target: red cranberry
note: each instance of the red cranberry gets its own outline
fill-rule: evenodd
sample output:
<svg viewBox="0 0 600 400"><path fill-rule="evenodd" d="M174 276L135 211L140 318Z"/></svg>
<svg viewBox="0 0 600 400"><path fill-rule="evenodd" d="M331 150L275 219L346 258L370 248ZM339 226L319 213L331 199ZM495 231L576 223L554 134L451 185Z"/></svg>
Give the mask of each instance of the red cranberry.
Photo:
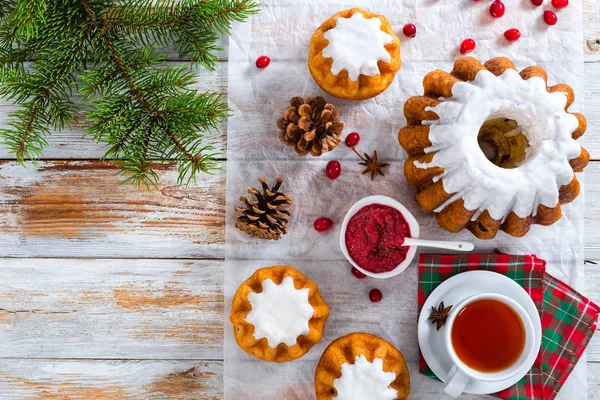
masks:
<svg viewBox="0 0 600 400"><path fill-rule="evenodd" d="M475 41L473 39L469 38L464 40L461 44L460 49L461 54L466 54L471 52L475 49L476 45Z"/></svg>
<svg viewBox="0 0 600 400"><path fill-rule="evenodd" d="M359 143L360 139L360 135L356 132L352 132L347 136L345 140L345 144L349 147L354 147Z"/></svg>
<svg viewBox="0 0 600 400"><path fill-rule="evenodd" d="M352 267L351 273L358 279L361 279L366 278L366 275L357 269L358 268Z"/></svg>
<svg viewBox="0 0 600 400"><path fill-rule="evenodd" d="M325 217L317 218L314 222L314 228L315 230L320 232L325 231L331 228L334 222L330 219Z"/></svg>
<svg viewBox="0 0 600 400"><path fill-rule="evenodd" d="M369 298L371 302L376 303L377 303L381 301L383 297L381 291L378 289L372 289L369 294Z"/></svg>
<svg viewBox="0 0 600 400"><path fill-rule="evenodd" d="M256 67L260 69L263 69L269 66L270 62L271 61L269 57L264 55L259 57L258 57L256 61Z"/></svg>
<svg viewBox="0 0 600 400"><path fill-rule="evenodd" d="M531 0L531 3L535 6L540 6L542 5L544 0Z"/></svg>
<svg viewBox="0 0 600 400"><path fill-rule="evenodd" d="M547 24L553 26L551 25L556 25L556 24L558 20L557 16L554 12L550 10L546 10L543 14L543 18L546 23Z"/></svg>
<svg viewBox="0 0 600 400"><path fill-rule="evenodd" d="M403 28L403 34L408 37L415 37L416 35L417 30L415 25L411 23L407 23Z"/></svg>
<svg viewBox="0 0 600 400"><path fill-rule="evenodd" d="M521 35L519 30L515 28L514 28L507 30L504 34L505 38L510 42L513 42L519 39Z"/></svg>
<svg viewBox="0 0 600 400"><path fill-rule="evenodd" d="M552 3L552 6L558 9L561 9L567 7L569 3L569 0L552 0L551 5Z"/></svg>
<svg viewBox="0 0 600 400"><path fill-rule="evenodd" d="M326 167L326 174L329 179L334 180L338 178L340 176L341 172L341 166L339 162L340 161L333 160L329 161Z"/></svg>
<svg viewBox="0 0 600 400"><path fill-rule="evenodd" d="M505 13L505 6L503 2L499 0L495 0L491 5L489 11L491 16L495 18L499 18L503 16Z"/></svg>

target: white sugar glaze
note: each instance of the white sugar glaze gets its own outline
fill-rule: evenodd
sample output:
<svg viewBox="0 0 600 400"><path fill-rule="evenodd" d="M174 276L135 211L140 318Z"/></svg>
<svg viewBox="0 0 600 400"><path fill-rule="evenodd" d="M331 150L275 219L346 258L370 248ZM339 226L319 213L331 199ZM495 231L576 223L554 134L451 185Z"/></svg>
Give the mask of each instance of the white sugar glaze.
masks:
<svg viewBox="0 0 600 400"><path fill-rule="evenodd" d="M293 277L285 277L280 285L276 285L270 278L262 282L262 293L249 293L248 298L252 308L245 321L255 326L254 337L258 340L266 338L270 347L274 348L283 343L289 346L295 345L298 337L309 333L309 321L314 314L314 310L308 300L309 288L295 289Z"/></svg>
<svg viewBox="0 0 600 400"><path fill-rule="evenodd" d="M340 378L334 380L333 385L338 394L332 400L394 400L398 395L397 391L389 386L396 378L396 374L392 372L385 372L383 369L383 360L379 358L375 358L371 364L364 355L356 356L354 364L343 363L342 368L342 374Z"/></svg>
<svg viewBox="0 0 600 400"><path fill-rule="evenodd" d="M568 160L578 157L582 148L571 136L578 126L578 119L565 111L566 95L560 92L548 93L544 80L536 76L524 81L516 70L508 69L498 77L485 70L480 71L473 82L456 82L452 88L453 96L428 109L439 115L439 120L422 121L430 126L429 137L432 144L425 152L437 152L430 163L416 163L417 167L426 168L437 166L446 170L434 180L442 179L444 191L455 194L435 211L439 212L459 198L463 198L465 208L475 212L473 221L486 209L495 220L503 220L512 210L521 218L536 214L539 204L552 208L558 204L559 188L572 180L574 175ZM479 129L486 120L501 117L516 120L526 136L530 144L526 159L515 169L503 169L491 163L480 149L477 140Z"/></svg>
<svg viewBox="0 0 600 400"><path fill-rule="evenodd" d="M366 19L361 13L357 12L349 18L338 18L335 27L325 32L324 36L329 42L327 46L322 53L323 57L333 59L331 70L333 75L338 75L341 71L346 70L351 81L356 81L361 74L367 76L375 76L380 74L378 61L390 62L390 55L384 46L393 41L393 37L381 30L381 20L377 17Z"/></svg>

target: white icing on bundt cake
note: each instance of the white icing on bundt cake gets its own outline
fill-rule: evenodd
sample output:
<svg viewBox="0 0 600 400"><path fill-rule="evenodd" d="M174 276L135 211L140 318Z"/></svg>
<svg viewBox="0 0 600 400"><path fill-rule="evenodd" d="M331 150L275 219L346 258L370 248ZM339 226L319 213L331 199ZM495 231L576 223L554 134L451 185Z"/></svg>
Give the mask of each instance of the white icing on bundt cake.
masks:
<svg viewBox="0 0 600 400"><path fill-rule="evenodd" d="M539 204L552 208L559 204L559 188L572 181L574 173L569 161L579 155L582 147L571 137L578 125L578 118L565 111L567 99L563 92L549 93L545 82L540 76L524 80L515 69L508 69L498 77L486 70L479 71L472 82L457 82L451 87L453 96L428 109L438 115L440 119L423 121L423 125L430 125L429 136L431 146L425 149L426 153L436 152L430 163L414 163L421 168L441 167L445 170L442 174L434 178L434 182L442 178L444 190L454 195L433 211L440 212L448 205L460 198L464 199L464 208L476 211L471 220L477 219L482 212L487 210L492 218L502 220L513 210L521 219L536 214ZM490 162L479 148L478 135L480 127L490 118L509 118L517 121L529 143L525 160L516 168L508 169L499 167Z"/></svg>

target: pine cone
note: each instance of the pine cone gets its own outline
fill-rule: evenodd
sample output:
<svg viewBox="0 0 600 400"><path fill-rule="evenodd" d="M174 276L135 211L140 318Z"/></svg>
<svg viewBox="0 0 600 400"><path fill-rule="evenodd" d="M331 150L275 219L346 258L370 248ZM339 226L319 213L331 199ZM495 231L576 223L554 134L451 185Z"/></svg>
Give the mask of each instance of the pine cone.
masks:
<svg viewBox="0 0 600 400"><path fill-rule="evenodd" d="M293 97L290 101L291 106L287 108L282 118L277 121L280 132L279 138L284 144L294 147L297 154L304 156L310 152L314 156L319 156L323 153L333 150L341 143L340 137L344 126L343 122L338 120L339 113L335 106L327 102L324 98L319 96L314 98L309 97L305 100L300 97Z"/></svg>
<svg viewBox="0 0 600 400"><path fill-rule="evenodd" d="M286 209L293 203L288 193L278 192L284 178L278 178L270 190L263 178L259 178L262 187L262 191L255 188L248 189L248 193L256 197L256 200L252 200L243 196L239 199L245 203L245 207L236 207L236 211L242 214L234 217L236 221L235 226L242 231L251 236L262 239L277 240L283 235L287 234L287 225L288 221L286 217L291 215L290 211Z"/></svg>

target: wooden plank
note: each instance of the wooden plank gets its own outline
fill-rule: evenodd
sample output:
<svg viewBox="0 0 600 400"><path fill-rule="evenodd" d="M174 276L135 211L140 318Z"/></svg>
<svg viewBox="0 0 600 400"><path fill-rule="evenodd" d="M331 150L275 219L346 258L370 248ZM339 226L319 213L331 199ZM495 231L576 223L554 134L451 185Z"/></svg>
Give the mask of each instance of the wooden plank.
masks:
<svg viewBox="0 0 600 400"><path fill-rule="evenodd" d="M93 138L84 136L86 125L81 114L80 121L70 129L53 133L47 137L48 145L44 153L44 159L96 159L102 157L107 149L103 146L94 142ZM583 97L585 101L585 114L588 120L588 129L583 142L594 159L600 159L600 62L598 63L588 63L584 64L585 86ZM220 62L218 70L210 71L200 68L198 70L198 91L204 91L210 89L216 89L222 93L227 93L227 62ZM253 133L248 139L256 143L270 143L270 138L277 136L274 128L264 132L264 120L254 120L251 115L247 115L248 131ZM205 141L206 145L211 145L221 152L226 152L226 121L219 125L220 134L207 135ZM2 100L0 104L0 120L6 120L8 115L14 108L12 103ZM0 146L0 159L14 159L14 155L8 153L4 146ZM390 124L395 125L394 132L402 126L402 119ZM275 117L269 127L274 126Z"/></svg>
<svg viewBox="0 0 600 400"><path fill-rule="evenodd" d="M81 113L76 116L76 122L73 126L62 131L54 131L46 138L48 145L44 151L43 159L99 159L105 154L107 147L95 142L93 137L85 136L85 130L89 125L85 120L85 116ZM211 90L227 95L227 62L218 62L216 70L212 71L200 67L195 70L198 76L196 83L193 87L200 92ZM216 151L224 153L226 148L226 119L219 124L219 133L214 132L206 134L204 141L206 145L214 146ZM10 113L15 110L15 105L10 101L0 98L0 121L5 124ZM6 146L0 145L0 159L15 159L14 155L7 151ZM75 95L72 100L77 104L80 97Z"/></svg>
<svg viewBox="0 0 600 400"><path fill-rule="evenodd" d="M582 293L597 304L600 304L600 259L590 259L588 256L588 262L585 266L585 288ZM587 349L588 362L593 362L600 363L600 334L597 332L592 338ZM598 391L600 391L600 386L598 386ZM600 380L597 384L600 385ZM591 377L590 373L587 374Z"/></svg>
<svg viewBox="0 0 600 400"><path fill-rule="evenodd" d="M206 392L219 398L222 363L173 361L128 361L111 359L159 358L190 359L221 356L223 308L222 281L222 263L213 261L32 259L26 260L0 259L3 274L0 278L0 322L3 328L0 333L3 348L0 363L0 398L36 398L42 391L49 398L143 398L151 394L160 399L176 395L180 398L209 398ZM399 303L411 312L395 311L410 319L414 304L409 301L414 292L408 288L399 292ZM589 361L598 361L598 340L594 340L588 350ZM589 281L597 281L599 273L590 265L586 270ZM590 394L594 389L594 365L590 364ZM599 288L590 288L589 295L595 300L600 294ZM105 360L66 360L72 358L101 358ZM25 358L56 358L62 360L41 360ZM394 289L384 282L387 294ZM209 365L199 372L197 365ZM357 294L363 285L357 281ZM334 330L334 336L344 333Z"/></svg>
<svg viewBox="0 0 600 400"><path fill-rule="evenodd" d="M104 359L221 359L223 342L223 261L161 260L7 259L0 259L0 330L1 356L12 358L81 358Z"/></svg>
<svg viewBox="0 0 600 400"><path fill-rule="evenodd" d="M600 162L591 162L585 170L585 201L586 205L585 212L585 255L586 259L600 259L600 229L597 228L600 226L600 207L598 207L600 200ZM600 277L595 282L599 283L597 286L600 287ZM595 281L586 280L590 283ZM600 301L600 296L597 297Z"/></svg>
<svg viewBox="0 0 600 400"><path fill-rule="evenodd" d="M219 361L132 361L104 360L86 361L1 359L0 367L0 400L15 399L111 399L124 398L133 400L140 399L165 400L169 399L188 400L214 400L223 398L223 364ZM600 363L588 363L588 384L589 400L600 400Z"/></svg>
<svg viewBox="0 0 600 400"><path fill-rule="evenodd" d="M600 61L600 8L597 0L583 0L583 21L584 43L584 54L586 62L596 62Z"/></svg>
<svg viewBox="0 0 600 400"><path fill-rule="evenodd" d="M596 63L588 63L584 64L585 83L583 112L586 117L588 123L588 127L586 133L581 139L584 146L589 152L593 159L600 159L600 62Z"/></svg>
<svg viewBox="0 0 600 400"><path fill-rule="evenodd" d="M588 400L600 400L600 363L588 363Z"/></svg>
<svg viewBox="0 0 600 400"><path fill-rule="evenodd" d="M157 190L139 191L130 185L121 185L122 178L115 174L119 171L113 164L94 161L56 161L39 163L37 169L30 165L26 169L13 161L0 161L0 254L4 256L73 257L208 258L223 257L225 206L225 172L219 170L213 175L202 175L197 183L187 188L176 185L178 171L157 165L161 181Z"/></svg>
<svg viewBox="0 0 600 400"><path fill-rule="evenodd" d="M3 272L0 277L0 340L3 344L1 357L18 358L120 358L201 359L222 357L223 319L223 261L158 260L18 259L0 259L0 266ZM589 361L600 362L600 336L594 338L588 349ZM585 270L587 282L600 282L600 272L596 265L588 264ZM600 289L598 285L589 284L583 294L600 304ZM402 298L401 307L413 309L409 297Z"/></svg>
<svg viewBox="0 0 600 400"><path fill-rule="evenodd" d="M0 399L99 399L142 399L165 400L169 399L190 400L214 400L223 398L223 363L219 361L155 361L91 360L87 361L75 360L27 360L2 358L0 362Z"/></svg>
<svg viewBox="0 0 600 400"><path fill-rule="evenodd" d="M203 175L197 184L185 189L176 184L177 173L172 169L160 168L161 182L158 190L138 191L128 185L120 185L121 178L116 175L117 170L112 164L93 161L49 161L39 163L37 169L31 166L24 168L12 161L2 161L0 166L0 254L6 257L71 257L158 258L222 258L224 254L225 194L225 174L221 171L214 175ZM586 211L586 257L600 259L600 231L596 228L600 223L600 209L590 206ZM586 190L587 204L594 205L600 197L600 163L592 162L586 169ZM402 182L400 163L394 163L386 180ZM251 185L254 177L247 181Z"/></svg>
<svg viewBox="0 0 600 400"><path fill-rule="evenodd" d="M206 347L213 340L221 344L222 334L206 329L213 339L197 336L190 325L222 328L223 312L222 305L222 263L161 260L49 260L39 259L21 260L0 260L4 274L0 278L0 322L3 328L0 337L3 347L0 363L0 399L53 398L154 398L203 399L222 398L222 361L184 361L180 358L199 358L211 353L194 349ZM408 322L414 310L409 297L416 294L407 287L393 296L404 300L396 303L410 311L394 310ZM596 389L597 364L589 364L590 394ZM132 360L146 356L171 358L180 360ZM364 283L357 282L355 295L360 294ZM194 347L188 346L186 336L190 331ZM393 287L384 282L386 293L391 293ZM589 359L594 362L594 352L590 344ZM344 334L333 327L332 336ZM140 334L131 340L131 330ZM174 322L176 329L163 327ZM330 287L334 281L324 279ZM598 279L592 273L589 279ZM144 321L136 325L135 320Z"/></svg>

